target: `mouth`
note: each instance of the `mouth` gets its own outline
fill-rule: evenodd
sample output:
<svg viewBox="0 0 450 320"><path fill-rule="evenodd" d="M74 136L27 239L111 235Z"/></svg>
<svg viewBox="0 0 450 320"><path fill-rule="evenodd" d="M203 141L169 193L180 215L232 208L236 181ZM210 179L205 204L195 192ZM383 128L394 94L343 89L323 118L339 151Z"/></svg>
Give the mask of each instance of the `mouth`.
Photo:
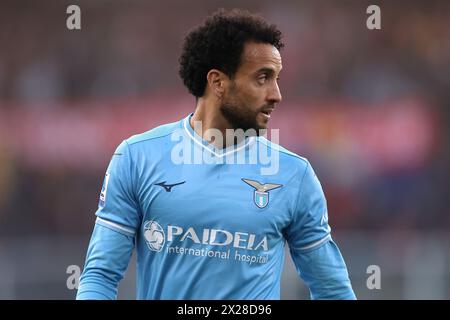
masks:
<svg viewBox="0 0 450 320"><path fill-rule="evenodd" d="M270 119L270 116L274 109L275 108L263 108L260 112L266 119Z"/></svg>

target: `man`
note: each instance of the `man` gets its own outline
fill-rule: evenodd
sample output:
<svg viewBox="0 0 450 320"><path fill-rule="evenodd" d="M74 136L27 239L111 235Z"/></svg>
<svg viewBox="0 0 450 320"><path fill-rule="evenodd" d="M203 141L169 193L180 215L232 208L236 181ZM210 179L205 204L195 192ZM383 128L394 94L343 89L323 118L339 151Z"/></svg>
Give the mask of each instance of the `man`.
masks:
<svg viewBox="0 0 450 320"><path fill-rule="evenodd" d="M97 217L76 299L115 299L118 285L127 267L135 245L137 252L137 299L280 299L280 275L283 269L285 241L287 242L298 272L307 284L314 299L355 299L344 261L330 235L325 198L318 180L309 162L260 136L260 129L265 129L273 111L282 98L277 82L282 66L279 50L283 47L280 31L260 18L246 12L234 10L230 12L220 11L208 18L204 24L190 32L186 38L180 60L180 75L189 91L197 98L195 113L180 121L162 126L125 140L115 152L108 168L101 193ZM260 154L265 148L277 165L264 173ZM233 135L229 138L229 129L235 130Z"/></svg>

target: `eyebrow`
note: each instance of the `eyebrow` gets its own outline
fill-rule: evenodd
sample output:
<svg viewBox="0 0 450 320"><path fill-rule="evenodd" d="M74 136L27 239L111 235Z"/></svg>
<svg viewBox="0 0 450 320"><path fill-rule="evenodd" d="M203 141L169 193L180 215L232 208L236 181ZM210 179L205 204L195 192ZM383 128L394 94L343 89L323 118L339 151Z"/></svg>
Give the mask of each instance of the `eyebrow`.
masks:
<svg viewBox="0 0 450 320"><path fill-rule="evenodd" d="M257 73L261 73L265 72L274 74L272 73L276 72L271 68L267 67L263 67L259 69L255 72Z"/></svg>
<svg viewBox="0 0 450 320"><path fill-rule="evenodd" d="M263 67L259 69L255 72L256 74L263 73L275 74L275 70L273 68L267 67ZM281 73L281 68L280 71Z"/></svg>

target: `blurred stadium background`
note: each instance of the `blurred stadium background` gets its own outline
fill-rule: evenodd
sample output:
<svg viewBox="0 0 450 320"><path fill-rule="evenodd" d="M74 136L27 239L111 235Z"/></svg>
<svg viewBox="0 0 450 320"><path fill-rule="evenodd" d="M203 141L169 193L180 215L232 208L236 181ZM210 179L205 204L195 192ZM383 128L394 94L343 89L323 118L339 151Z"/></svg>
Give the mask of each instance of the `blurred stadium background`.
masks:
<svg viewBox="0 0 450 320"><path fill-rule="evenodd" d="M7 1L0 1L0 299L74 299L76 292L66 287L68 265L83 265L104 173L115 147L125 138L163 123L175 121L194 110L195 101L187 93L177 75L178 57L184 33L220 7L239 7L260 13L283 30L286 47L282 54L284 67L280 84L284 100L274 115L270 128L281 128L280 139L285 147L310 159L326 191L334 236L346 260L356 294L361 299L450 299L450 293L450 140L450 1L272 1L268 0L224 1L186 1L182 0L148 1L103 0L89 1ZM282 299L308 299L308 293L287 259L282 286ZM66 27L66 8L70 3L81 6L81 31L69 31ZM382 13L382 29L371 31L366 28L366 7L378 3ZM120 288L119 299L134 299L134 268L132 263ZM369 290L366 285L368 265L378 265L381 270L381 290Z"/></svg>

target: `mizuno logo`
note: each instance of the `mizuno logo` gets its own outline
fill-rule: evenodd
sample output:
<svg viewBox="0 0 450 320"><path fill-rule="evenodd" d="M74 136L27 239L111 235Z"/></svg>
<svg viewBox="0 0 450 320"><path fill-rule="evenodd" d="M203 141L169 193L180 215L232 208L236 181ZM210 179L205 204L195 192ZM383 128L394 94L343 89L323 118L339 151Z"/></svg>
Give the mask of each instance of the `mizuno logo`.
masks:
<svg viewBox="0 0 450 320"><path fill-rule="evenodd" d="M257 207L262 208L266 207L268 205L269 201L269 195L268 191L282 187L283 185L279 184L269 183L265 184L261 184L260 182L248 179L243 179L242 177L242 181L243 181L254 188L255 189L254 194L254 203L255 203Z"/></svg>
<svg viewBox="0 0 450 320"><path fill-rule="evenodd" d="M175 186L180 185L185 183L187 181L179 182L181 183L170 184L166 184L166 181L164 181L162 182L154 184L160 186L164 188L166 192L171 192L172 188Z"/></svg>

